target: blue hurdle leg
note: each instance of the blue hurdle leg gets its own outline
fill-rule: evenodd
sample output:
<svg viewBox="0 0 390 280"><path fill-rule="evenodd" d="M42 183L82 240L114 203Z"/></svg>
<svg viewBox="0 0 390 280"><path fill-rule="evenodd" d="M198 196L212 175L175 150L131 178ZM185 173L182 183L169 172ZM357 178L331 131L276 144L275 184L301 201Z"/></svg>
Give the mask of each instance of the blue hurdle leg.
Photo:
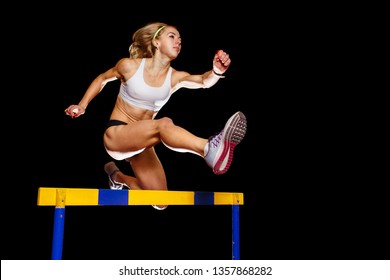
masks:
<svg viewBox="0 0 390 280"><path fill-rule="evenodd" d="M61 260L62 258L63 243L64 231L65 207L55 207L54 224L53 236L52 245L52 259L55 260Z"/></svg>
<svg viewBox="0 0 390 280"><path fill-rule="evenodd" d="M63 240L64 234L64 228L65 210L65 206L66 190L64 189L57 189L56 192L56 203L54 219L54 225L52 245L52 259L54 260L58 260L62 259Z"/></svg>
<svg viewBox="0 0 390 280"><path fill-rule="evenodd" d="M240 230L239 211L239 205L232 205L232 259L235 260L239 260L240 258Z"/></svg>

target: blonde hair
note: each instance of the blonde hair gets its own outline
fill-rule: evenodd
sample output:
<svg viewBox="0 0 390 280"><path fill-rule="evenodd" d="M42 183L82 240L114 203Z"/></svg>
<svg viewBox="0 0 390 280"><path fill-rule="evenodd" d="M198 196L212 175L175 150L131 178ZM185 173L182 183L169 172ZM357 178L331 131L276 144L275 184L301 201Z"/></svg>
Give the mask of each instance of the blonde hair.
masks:
<svg viewBox="0 0 390 280"><path fill-rule="evenodd" d="M132 43L129 48L130 58L149 58L153 56L155 52L156 48L153 44L152 41L160 36L164 31L165 27L170 26L166 24L161 22L153 22L146 25L135 31L132 37Z"/></svg>

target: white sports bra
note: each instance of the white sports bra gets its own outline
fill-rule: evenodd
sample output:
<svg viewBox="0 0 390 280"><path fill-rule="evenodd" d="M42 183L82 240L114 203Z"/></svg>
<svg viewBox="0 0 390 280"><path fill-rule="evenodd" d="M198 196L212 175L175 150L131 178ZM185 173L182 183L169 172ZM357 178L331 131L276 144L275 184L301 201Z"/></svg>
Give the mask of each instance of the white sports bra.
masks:
<svg viewBox="0 0 390 280"><path fill-rule="evenodd" d="M139 67L133 76L125 82L121 83L120 90L119 94L124 101L134 106L153 111L157 112L166 104L170 97L171 93L171 83L172 67L169 68L164 84L160 87L153 87L146 84L143 77L144 71L144 67L146 59L143 58Z"/></svg>

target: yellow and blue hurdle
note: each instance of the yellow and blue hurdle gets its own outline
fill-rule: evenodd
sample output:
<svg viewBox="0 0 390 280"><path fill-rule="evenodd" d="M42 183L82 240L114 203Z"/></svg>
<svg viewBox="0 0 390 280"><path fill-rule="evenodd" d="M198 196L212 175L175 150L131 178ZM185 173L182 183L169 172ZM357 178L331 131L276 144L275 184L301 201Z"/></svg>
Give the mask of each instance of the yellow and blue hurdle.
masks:
<svg viewBox="0 0 390 280"><path fill-rule="evenodd" d="M120 206L143 205L232 205L232 260L240 260L240 233L239 206L244 204L243 193L217 192L191 191L134 190L89 189L81 188L60 188L40 187L38 190L38 197L37 206L55 206L54 224L51 259L58 260L62 259L63 242L64 232L65 206Z"/></svg>

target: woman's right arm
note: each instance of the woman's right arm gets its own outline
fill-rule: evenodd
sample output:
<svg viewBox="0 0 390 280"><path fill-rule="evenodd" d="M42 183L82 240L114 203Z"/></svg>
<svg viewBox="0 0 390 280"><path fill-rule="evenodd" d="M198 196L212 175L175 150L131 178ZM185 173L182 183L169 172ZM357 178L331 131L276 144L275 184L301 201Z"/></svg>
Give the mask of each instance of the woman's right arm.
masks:
<svg viewBox="0 0 390 280"><path fill-rule="evenodd" d="M95 78L87 89L84 95L80 101L77 105L74 104L69 106L65 111L66 115L68 115L73 118L77 117L85 113L85 111L88 105L92 100L94 98L99 94L107 83L108 82L118 79L121 79L122 77L118 70L118 66L120 61L116 66L99 75Z"/></svg>

